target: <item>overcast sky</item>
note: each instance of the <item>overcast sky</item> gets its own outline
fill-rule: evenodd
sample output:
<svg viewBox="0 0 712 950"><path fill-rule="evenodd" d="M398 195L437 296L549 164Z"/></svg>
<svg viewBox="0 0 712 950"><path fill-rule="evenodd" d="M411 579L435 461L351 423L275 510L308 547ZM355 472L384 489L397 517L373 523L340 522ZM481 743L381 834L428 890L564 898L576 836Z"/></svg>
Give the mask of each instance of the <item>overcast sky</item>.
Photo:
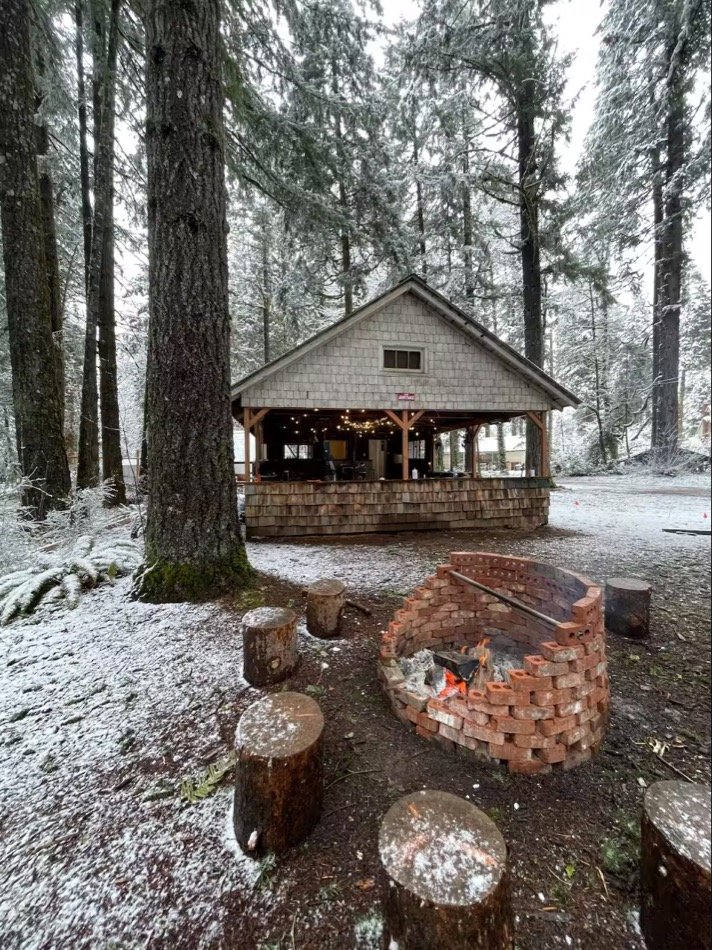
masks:
<svg viewBox="0 0 712 950"><path fill-rule="evenodd" d="M577 98L572 120L571 141L561 152L562 168L573 175L594 112L595 102L595 70L599 44L596 31L605 13L607 0L559 0L546 9L546 19L556 28L561 54L573 53L573 59L569 72L568 96ZM708 282L710 281L711 235L710 212L705 211L698 216L688 248L693 261ZM412 0L383 0L384 21L389 25L394 25L400 21L414 19L418 12L418 5Z"/></svg>

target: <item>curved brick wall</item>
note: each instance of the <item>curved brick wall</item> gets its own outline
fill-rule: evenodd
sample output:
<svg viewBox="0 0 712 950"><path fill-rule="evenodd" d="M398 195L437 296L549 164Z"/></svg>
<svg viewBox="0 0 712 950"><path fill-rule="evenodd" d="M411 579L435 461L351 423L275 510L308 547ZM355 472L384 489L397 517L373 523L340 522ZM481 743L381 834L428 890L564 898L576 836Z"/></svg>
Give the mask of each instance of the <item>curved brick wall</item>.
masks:
<svg viewBox="0 0 712 950"><path fill-rule="evenodd" d="M609 685L606 662L602 588L579 575L528 559L481 553L452 553L449 560L407 598L384 634L379 659L379 677L397 716L419 734L454 749L456 745L490 759L506 761L511 771L530 773L550 771L553 765L570 768L590 758L602 743L609 704ZM471 687L467 694L428 699L407 690L397 659L425 649L459 648L500 633L532 649L522 668L508 671L508 683L487 683L484 692ZM527 604L558 621L553 628L452 577L452 569Z"/></svg>

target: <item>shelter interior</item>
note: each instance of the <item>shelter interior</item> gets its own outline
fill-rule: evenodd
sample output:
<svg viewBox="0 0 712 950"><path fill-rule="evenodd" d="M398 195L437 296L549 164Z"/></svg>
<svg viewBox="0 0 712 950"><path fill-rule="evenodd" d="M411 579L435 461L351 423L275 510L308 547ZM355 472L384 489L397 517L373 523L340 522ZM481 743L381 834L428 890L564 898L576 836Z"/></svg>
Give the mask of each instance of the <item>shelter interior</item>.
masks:
<svg viewBox="0 0 712 950"><path fill-rule="evenodd" d="M236 407L235 416L242 423L245 434L245 470L250 478L260 481L340 481L442 477L452 476L453 472L444 470L441 445L438 434L459 430L465 432L465 469L467 474L478 475L477 435L481 427L523 416L530 418L542 433L541 454L536 474L549 475L545 413L531 411L470 413L404 409L307 409L285 408L256 409ZM255 435L256 459L250 459L249 432Z"/></svg>

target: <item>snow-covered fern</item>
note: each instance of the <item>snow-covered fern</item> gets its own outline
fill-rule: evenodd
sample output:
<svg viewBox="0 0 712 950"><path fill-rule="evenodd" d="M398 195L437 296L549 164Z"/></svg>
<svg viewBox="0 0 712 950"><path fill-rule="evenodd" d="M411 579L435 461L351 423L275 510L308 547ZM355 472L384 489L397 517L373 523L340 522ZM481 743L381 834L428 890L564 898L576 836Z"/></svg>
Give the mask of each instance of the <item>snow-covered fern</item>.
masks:
<svg viewBox="0 0 712 950"><path fill-rule="evenodd" d="M65 554L58 552L40 554L32 566L0 578L0 624L6 624L18 616L32 612L41 601L64 599L70 608L76 607L82 590L90 588L105 580L112 582L114 578L133 572L141 562L141 552L138 545L125 538L104 538L97 540L87 535L80 535Z"/></svg>

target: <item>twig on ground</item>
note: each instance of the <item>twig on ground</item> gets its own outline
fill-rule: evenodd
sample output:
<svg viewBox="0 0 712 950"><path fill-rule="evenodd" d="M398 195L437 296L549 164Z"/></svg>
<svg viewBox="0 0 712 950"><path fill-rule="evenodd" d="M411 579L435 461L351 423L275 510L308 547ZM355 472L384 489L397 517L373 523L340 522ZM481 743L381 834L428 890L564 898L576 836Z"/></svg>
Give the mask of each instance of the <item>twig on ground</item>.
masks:
<svg viewBox="0 0 712 950"><path fill-rule="evenodd" d="M666 765L675 773L682 778L688 782L694 783L694 780L687 775L684 771L665 759L662 755L655 754L656 758L658 759Z"/></svg>
<svg viewBox="0 0 712 950"><path fill-rule="evenodd" d="M326 786L325 785L325 790L342 780L351 776L381 772L384 770L376 768L378 769L356 770L348 770L343 774L339 776Z"/></svg>

